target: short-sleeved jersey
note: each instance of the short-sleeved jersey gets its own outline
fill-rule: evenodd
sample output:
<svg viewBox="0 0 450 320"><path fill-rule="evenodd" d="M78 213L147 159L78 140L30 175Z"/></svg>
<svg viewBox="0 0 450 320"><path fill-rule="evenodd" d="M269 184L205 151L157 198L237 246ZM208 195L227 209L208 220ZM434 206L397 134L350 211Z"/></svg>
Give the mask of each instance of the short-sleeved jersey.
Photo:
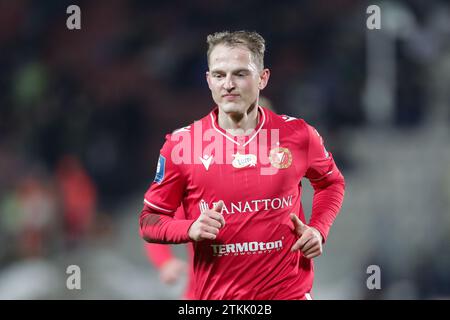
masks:
<svg viewBox="0 0 450 320"><path fill-rule="evenodd" d="M184 207L187 219L196 219L203 210L210 209L221 199L224 203L222 211L226 224L219 232L216 239L194 242L194 273L195 293L196 299L301 299L311 291L313 280L313 261L303 257L299 251L291 252L291 248L298 238L294 231L293 224L289 217L290 213L295 213L305 222L301 201L301 179L306 176L313 184L322 181L344 180L335 164L332 156L325 148L322 138L314 128L301 119L277 114L258 106L259 119L257 127L245 136L233 136L218 126L218 107L204 118L166 136L166 142L161 150L156 177L145 195L144 203L153 210L168 215L173 215L180 204ZM317 228L325 239L331 224L330 217L323 219L318 215L308 224Z"/></svg>

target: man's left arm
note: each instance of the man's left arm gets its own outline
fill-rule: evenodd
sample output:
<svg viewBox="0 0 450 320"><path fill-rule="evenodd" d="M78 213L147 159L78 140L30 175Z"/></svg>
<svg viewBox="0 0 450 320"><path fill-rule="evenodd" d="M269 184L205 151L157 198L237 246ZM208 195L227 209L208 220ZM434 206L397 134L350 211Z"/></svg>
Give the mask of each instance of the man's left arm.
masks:
<svg viewBox="0 0 450 320"><path fill-rule="evenodd" d="M306 124L309 136L308 157L308 168L305 177L309 179L314 191L311 219L307 226L315 228L320 232L322 239L322 244L326 241L330 228L342 206L345 190L345 181L342 174L336 165L331 153L326 150L322 137L319 134L312 126Z"/></svg>

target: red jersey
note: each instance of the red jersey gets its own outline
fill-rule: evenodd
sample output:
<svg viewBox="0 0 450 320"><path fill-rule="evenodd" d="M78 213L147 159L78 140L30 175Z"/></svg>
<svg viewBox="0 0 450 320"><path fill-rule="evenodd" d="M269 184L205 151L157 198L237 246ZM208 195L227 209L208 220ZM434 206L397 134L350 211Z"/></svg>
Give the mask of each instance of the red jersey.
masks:
<svg viewBox="0 0 450 320"><path fill-rule="evenodd" d="M326 151L321 137L316 130L303 120L277 114L258 106L259 123L252 133L245 136L231 136L217 124L218 111L217 106L209 115L189 126L175 131L166 137L166 142L161 150L156 176L144 198L145 205L140 218L141 234L146 240L164 243L177 243L190 241L188 234L189 227L204 209L211 208L221 199L224 203L222 211L226 224L219 232L215 240L194 241L194 281L196 299L303 299L310 293L313 283L313 261L303 257L300 251L290 252L291 248L298 238L289 215L294 212L306 224L301 201L301 179L305 177L309 179L314 189L313 208L309 225L319 230L325 241L332 223L341 207L345 189L344 178L336 166L331 153ZM187 220L176 220L171 218L181 202L184 208ZM153 213L161 214L159 219L145 219Z"/></svg>

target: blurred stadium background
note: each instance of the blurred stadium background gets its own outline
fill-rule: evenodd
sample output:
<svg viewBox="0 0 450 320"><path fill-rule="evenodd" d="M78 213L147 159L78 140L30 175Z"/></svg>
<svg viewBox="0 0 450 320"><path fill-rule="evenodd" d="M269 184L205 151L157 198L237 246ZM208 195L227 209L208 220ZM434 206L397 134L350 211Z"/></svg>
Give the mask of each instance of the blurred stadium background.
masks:
<svg viewBox="0 0 450 320"><path fill-rule="evenodd" d="M143 195L154 176L159 149L166 133L202 117L214 106L204 78L206 67L206 35L214 31L247 29L259 31L267 40L266 65L273 71L269 86L263 93L280 113L303 118L318 128L346 177L347 185L345 202L332 230L323 255L316 260L315 299L445 299L450 297L450 4L446 1L405 1L367 2L355 0L277 1L169 1L62 1L0 0L0 242L0 299L176 299L181 296L185 279L173 286L162 285L156 269L147 261L138 231L138 221ZM368 4L378 4L381 8L381 30L369 31L366 26ZM68 30L66 7L75 3L81 7L81 30ZM81 267L81 290L68 290L66 269L70 264ZM367 268L370 264L381 267L381 290L367 290ZM312 191L305 180L305 205L310 208ZM174 246L180 257L185 254L182 246Z"/></svg>

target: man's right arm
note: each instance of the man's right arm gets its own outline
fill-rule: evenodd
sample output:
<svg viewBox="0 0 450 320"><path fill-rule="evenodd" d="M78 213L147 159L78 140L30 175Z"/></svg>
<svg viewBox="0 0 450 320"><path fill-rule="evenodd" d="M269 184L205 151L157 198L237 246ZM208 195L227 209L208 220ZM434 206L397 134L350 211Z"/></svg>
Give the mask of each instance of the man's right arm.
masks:
<svg viewBox="0 0 450 320"><path fill-rule="evenodd" d="M141 213L140 220L140 226L141 236L148 242L168 244L174 244L187 242L191 241L214 240L219 232L219 230L225 226L225 220L221 213L223 206L223 201L219 201L212 210L207 210L201 213L196 220L175 219L172 217L157 212L149 206L145 205Z"/></svg>
<svg viewBox="0 0 450 320"><path fill-rule="evenodd" d="M170 135L166 135L166 142L161 150L155 178L144 196L144 206L140 215L139 221L141 237L148 242L156 243L169 244L185 243L191 241L199 241L207 239L215 239L220 229L225 225L225 221L221 213L223 202L216 204L215 208L201 213L196 220L174 219L175 210L181 205L186 187L187 179L180 165L176 163L172 157L173 143Z"/></svg>
<svg viewBox="0 0 450 320"><path fill-rule="evenodd" d="M171 243L172 244L190 242L188 231L194 220L175 219L174 216L182 201L186 187L186 177L183 171L184 164L177 159L173 152L174 145L177 140L172 138L172 133L166 136L166 141L160 151L156 173L154 180L147 191L144 196L144 205L139 218L140 233L142 238L148 242L166 244ZM179 133L176 138L183 134Z"/></svg>
<svg viewBox="0 0 450 320"><path fill-rule="evenodd" d="M144 205L139 218L141 236L145 241L155 243L172 244L185 243L191 241L188 234L188 231L192 224L196 220L187 220L175 219L171 216L159 212L147 205Z"/></svg>

